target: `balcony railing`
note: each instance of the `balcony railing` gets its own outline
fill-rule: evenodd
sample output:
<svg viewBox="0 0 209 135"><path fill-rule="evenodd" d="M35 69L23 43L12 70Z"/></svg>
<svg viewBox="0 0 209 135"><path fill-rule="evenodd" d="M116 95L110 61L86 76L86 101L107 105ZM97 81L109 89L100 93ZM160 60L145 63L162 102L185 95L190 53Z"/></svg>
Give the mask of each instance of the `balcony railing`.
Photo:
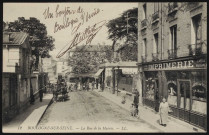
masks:
<svg viewBox="0 0 209 135"><path fill-rule="evenodd" d="M188 46L189 50L189 54L190 56L199 55L203 54L202 49L202 45L204 44L201 43L197 43L199 44L191 44Z"/></svg>
<svg viewBox="0 0 209 135"><path fill-rule="evenodd" d="M159 18L159 11L155 12L152 16L152 22L156 22Z"/></svg>
<svg viewBox="0 0 209 135"><path fill-rule="evenodd" d="M177 3L177 2L170 2L168 5L168 13L173 13L171 12L177 11L178 4Z"/></svg>
<svg viewBox="0 0 209 135"><path fill-rule="evenodd" d="M141 24L141 28L143 28L147 27L147 19L143 19L145 20L142 20Z"/></svg>
<svg viewBox="0 0 209 135"><path fill-rule="evenodd" d="M177 50L175 49L171 49L169 50L168 51L168 59L173 59L177 58Z"/></svg>
<svg viewBox="0 0 209 135"><path fill-rule="evenodd" d="M145 55L146 56L141 56L142 60L142 64L143 63L147 62L147 56Z"/></svg>
<svg viewBox="0 0 209 135"><path fill-rule="evenodd" d="M152 53L152 60L154 61L158 61L159 60L158 55L158 53Z"/></svg>

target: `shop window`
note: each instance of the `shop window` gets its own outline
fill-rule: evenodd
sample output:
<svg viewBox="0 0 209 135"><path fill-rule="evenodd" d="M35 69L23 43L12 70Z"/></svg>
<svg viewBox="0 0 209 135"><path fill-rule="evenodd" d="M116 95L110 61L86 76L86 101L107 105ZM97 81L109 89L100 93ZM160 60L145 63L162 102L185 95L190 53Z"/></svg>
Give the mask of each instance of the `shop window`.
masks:
<svg viewBox="0 0 209 135"><path fill-rule="evenodd" d="M207 80L205 72L192 72L192 109L193 111L201 113L206 114L207 106L206 101L207 95L206 97L207 93L206 88L207 88L206 84L206 80Z"/></svg>
<svg viewBox="0 0 209 135"><path fill-rule="evenodd" d="M155 85L152 79L148 79L147 81L146 79L146 90L145 97L148 99L154 100L154 85Z"/></svg>
<svg viewBox="0 0 209 135"><path fill-rule="evenodd" d="M167 81L168 89L168 97L167 101L168 99L168 104L170 105L177 106L177 73L175 72L166 72Z"/></svg>
<svg viewBox="0 0 209 135"><path fill-rule="evenodd" d="M155 80L156 76L156 73L150 72L145 74L147 79L146 78L145 92L145 98L152 100L154 100L155 86L156 82L155 84L156 78Z"/></svg>

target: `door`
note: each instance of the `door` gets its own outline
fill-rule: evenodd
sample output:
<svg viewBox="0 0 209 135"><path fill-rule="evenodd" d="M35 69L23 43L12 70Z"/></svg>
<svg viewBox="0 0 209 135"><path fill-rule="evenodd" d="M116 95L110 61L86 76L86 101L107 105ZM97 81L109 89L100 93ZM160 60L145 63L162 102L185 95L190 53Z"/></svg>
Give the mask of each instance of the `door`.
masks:
<svg viewBox="0 0 209 135"><path fill-rule="evenodd" d="M191 84L190 80L183 80L179 79L178 82L178 104L179 114L179 118L183 120L188 122L190 121L190 117L191 103Z"/></svg>
<svg viewBox="0 0 209 135"><path fill-rule="evenodd" d="M10 85L9 83L10 87L9 85L10 89L9 87L10 91L10 97L9 104L10 102L10 107L15 106L17 103L17 89L18 91L17 86L17 75L11 75L10 78Z"/></svg>

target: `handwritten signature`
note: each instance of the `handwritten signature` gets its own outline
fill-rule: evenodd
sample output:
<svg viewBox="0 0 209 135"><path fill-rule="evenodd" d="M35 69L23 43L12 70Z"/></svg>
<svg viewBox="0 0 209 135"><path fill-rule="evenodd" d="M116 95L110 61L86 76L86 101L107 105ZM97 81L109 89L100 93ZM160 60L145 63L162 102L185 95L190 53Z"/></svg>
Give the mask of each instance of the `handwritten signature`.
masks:
<svg viewBox="0 0 209 135"><path fill-rule="evenodd" d="M104 21L101 21L91 26L89 26L86 28L85 29L83 32L77 32L77 31L80 26L81 25L79 25L73 29L72 34L75 34L74 39L73 37L73 41L72 39L68 45L67 45L60 51L56 57L59 58L63 56L66 52L76 46L83 41L86 40L86 45L89 45L92 41L96 35L106 23L106 20L102 20ZM65 48L69 45L69 46L65 51Z"/></svg>

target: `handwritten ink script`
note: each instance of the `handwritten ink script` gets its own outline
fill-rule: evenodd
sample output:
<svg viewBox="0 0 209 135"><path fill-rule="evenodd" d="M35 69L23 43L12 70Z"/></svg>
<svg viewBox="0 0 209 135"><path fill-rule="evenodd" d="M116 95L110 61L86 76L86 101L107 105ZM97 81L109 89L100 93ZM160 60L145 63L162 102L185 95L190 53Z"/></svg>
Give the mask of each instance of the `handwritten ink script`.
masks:
<svg viewBox="0 0 209 135"><path fill-rule="evenodd" d="M86 41L85 44L88 45L90 44L96 35L102 28L106 23L106 20L101 20L96 23L92 23L92 25L87 25L86 27L86 23L91 21L91 19L96 17L101 12L103 11L98 8L94 8L93 11L90 11L86 12L80 5L77 9L73 9L70 7L65 7L64 9L60 8L59 4L58 4L55 9L52 13L50 7L46 8L44 12L43 13L44 18L47 19L54 19L52 18L62 19L62 23L60 23L56 21L54 24L54 33L56 33L65 29L70 28L71 28L71 31L69 36L74 38L58 53L57 58L58 58L62 57L65 53L71 49L76 46L83 41ZM82 26L84 27L84 31L80 31L80 29L83 29Z"/></svg>

